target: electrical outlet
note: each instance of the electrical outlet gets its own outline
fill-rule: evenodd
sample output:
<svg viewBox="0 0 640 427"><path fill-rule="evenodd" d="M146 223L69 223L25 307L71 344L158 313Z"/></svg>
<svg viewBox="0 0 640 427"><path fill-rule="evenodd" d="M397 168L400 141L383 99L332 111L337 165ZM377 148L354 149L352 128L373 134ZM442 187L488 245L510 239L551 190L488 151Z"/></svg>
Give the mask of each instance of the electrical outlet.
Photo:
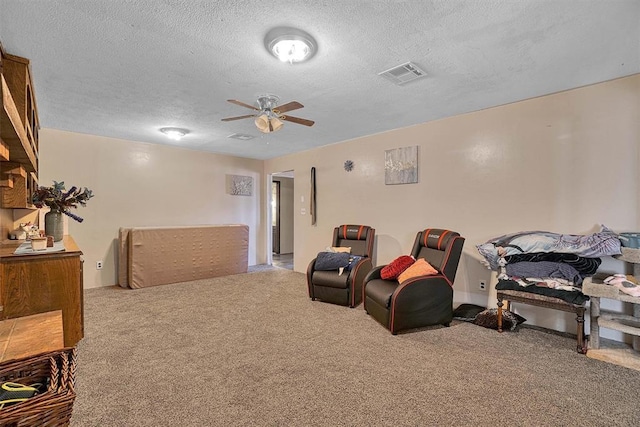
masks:
<svg viewBox="0 0 640 427"><path fill-rule="evenodd" d="M103 267L103 262L101 261L97 261L96 264L96 268L97 270L101 270Z"/></svg>
<svg viewBox="0 0 640 427"><path fill-rule="evenodd" d="M479 282L479 289L482 290L486 290L486 282L487 281L481 280Z"/></svg>

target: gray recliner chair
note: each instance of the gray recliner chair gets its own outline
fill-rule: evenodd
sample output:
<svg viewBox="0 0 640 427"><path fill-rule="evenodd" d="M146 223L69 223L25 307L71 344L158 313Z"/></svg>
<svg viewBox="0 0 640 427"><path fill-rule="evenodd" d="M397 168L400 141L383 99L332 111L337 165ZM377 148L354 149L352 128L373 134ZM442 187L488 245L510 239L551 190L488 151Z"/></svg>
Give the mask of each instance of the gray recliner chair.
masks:
<svg viewBox="0 0 640 427"><path fill-rule="evenodd" d="M350 271L343 271L341 275L338 270L323 271L315 269L317 257L311 261L307 270L307 280L309 296L313 300L317 299L322 301L351 307L355 307L362 302L362 287L364 278L373 267L372 259L375 231L372 227L363 225L341 225L334 229L331 247L351 247L350 254L363 258L350 266Z"/></svg>
<svg viewBox="0 0 640 427"><path fill-rule="evenodd" d="M384 266L375 267L365 278L363 288L365 311L394 334L402 330L440 324L448 327L453 317L453 284L465 239L458 233L442 229L427 229L417 234L411 254L415 259L423 258L437 270L438 274L411 278L400 283L396 280L383 280L380 273Z"/></svg>

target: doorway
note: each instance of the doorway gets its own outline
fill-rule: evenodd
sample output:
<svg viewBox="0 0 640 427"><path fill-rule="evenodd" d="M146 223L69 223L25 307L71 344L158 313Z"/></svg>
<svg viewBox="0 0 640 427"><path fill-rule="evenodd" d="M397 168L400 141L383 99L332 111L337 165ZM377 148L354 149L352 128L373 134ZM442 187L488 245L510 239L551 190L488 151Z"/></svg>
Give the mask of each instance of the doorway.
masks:
<svg viewBox="0 0 640 427"><path fill-rule="evenodd" d="M293 234L294 210L294 178L293 171L274 173L271 180L270 197L270 205L269 209L271 218L271 242L269 250L272 256L272 265L283 268L293 270L294 244Z"/></svg>

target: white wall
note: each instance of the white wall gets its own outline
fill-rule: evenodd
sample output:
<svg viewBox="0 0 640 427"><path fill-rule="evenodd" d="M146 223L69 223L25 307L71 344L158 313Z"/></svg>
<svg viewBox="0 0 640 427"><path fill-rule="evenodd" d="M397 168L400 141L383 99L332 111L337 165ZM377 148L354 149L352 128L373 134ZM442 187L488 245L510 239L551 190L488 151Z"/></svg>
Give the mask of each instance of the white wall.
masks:
<svg viewBox="0 0 640 427"><path fill-rule="evenodd" d="M605 224L617 231L638 230L640 226L639 174L640 108L640 74L626 78L375 135L265 161L265 173L294 169L296 178L294 269L304 273L309 261L330 242L333 226L349 223L371 225L377 230L376 264L384 264L401 254L409 253L417 231L430 227L448 228L460 232L467 240L454 288L456 301L495 307L495 290L478 291L479 279L495 282L495 277L480 264L476 245L506 233L529 230L546 230L560 233L583 234L597 231L599 224ZM419 146L419 184L393 185L384 184L384 150L415 145ZM559 330L576 331L573 316L519 305L519 310L531 323ZM317 169L317 225L312 227L309 214L301 215L300 208L309 209L308 198L311 166ZM343 171L344 160L352 160L355 165L352 172ZM608 260L612 269L622 268L619 262Z"/></svg>
<svg viewBox="0 0 640 427"><path fill-rule="evenodd" d="M159 226L238 223L249 225L249 266L265 260L264 228L260 219L264 212L262 193L263 161L193 151L175 147L142 143L48 129L43 129L40 134L40 158L39 185L50 186L53 180L65 182L67 189L73 185L91 188L96 195L84 206L73 212L84 218L84 222L67 221L69 234L73 236L84 254L84 288L113 285L117 283L116 265L117 259L116 245L119 227L142 226ZM254 196L234 196L226 194L226 174L244 175L254 177ZM103 260L104 270L95 270L97 260Z"/></svg>

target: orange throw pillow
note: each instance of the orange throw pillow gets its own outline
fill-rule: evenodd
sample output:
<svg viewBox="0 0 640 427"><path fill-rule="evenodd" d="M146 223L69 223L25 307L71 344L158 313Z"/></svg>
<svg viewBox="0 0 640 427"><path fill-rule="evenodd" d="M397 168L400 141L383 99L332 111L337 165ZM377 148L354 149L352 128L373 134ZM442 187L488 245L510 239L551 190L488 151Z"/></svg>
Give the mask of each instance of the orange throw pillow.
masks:
<svg viewBox="0 0 640 427"><path fill-rule="evenodd" d="M408 268L398 277L398 282L402 283L404 281L415 277L429 275L435 275L439 272L425 260L421 258L416 261Z"/></svg>
<svg viewBox="0 0 640 427"><path fill-rule="evenodd" d="M415 260L412 256L402 255L394 260L386 266L381 269L380 273L380 277L385 280L393 280L397 279L399 275L413 264Z"/></svg>

